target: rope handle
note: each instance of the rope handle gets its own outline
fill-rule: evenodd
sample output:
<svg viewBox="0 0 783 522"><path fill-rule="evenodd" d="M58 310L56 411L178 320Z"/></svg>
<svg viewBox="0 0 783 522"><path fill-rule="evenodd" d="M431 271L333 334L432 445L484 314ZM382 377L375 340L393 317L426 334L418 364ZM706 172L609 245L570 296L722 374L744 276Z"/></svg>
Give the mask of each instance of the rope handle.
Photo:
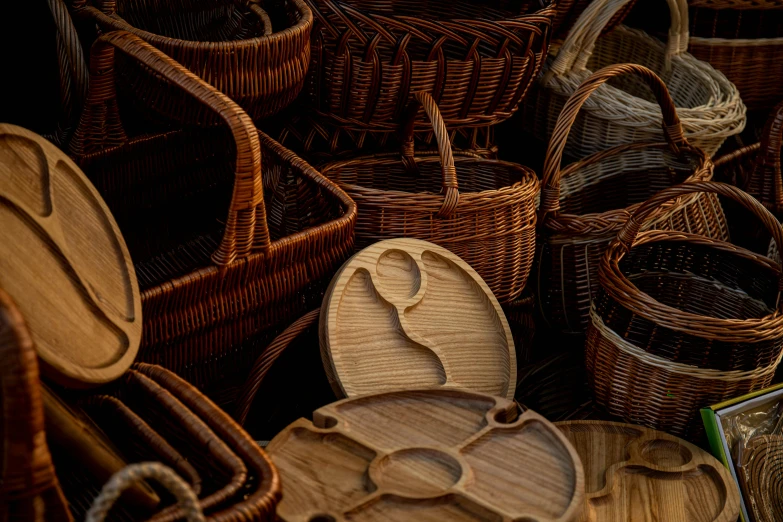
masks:
<svg viewBox="0 0 783 522"><path fill-rule="evenodd" d="M605 67L594 73L581 84L566 102L558 118L549 143L545 159L541 196L539 223L549 214L555 214L559 211L560 185L562 174L561 168L562 157L570 131L580 110L591 94L610 79L623 74L635 74L647 83L657 100L663 114L663 130L667 141L675 153L679 155L681 148L691 148L686 139L673 101L663 81L652 71L644 66L633 64L618 64Z"/></svg>
<svg viewBox="0 0 783 522"><path fill-rule="evenodd" d="M783 178L781 174L781 146L783 146L783 101L774 108L766 123L760 144L760 150L745 188L758 197L765 195L767 191L761 189L766 185L773 184L773 195L772 202L762 197L761 203L777 215L783 214Z"/></svg>
<svg viewBox="0 0 783 522"><path fill-rule="evenodd" d="M438 146L442 175L442 191L444 195L444 200L438 213L438 217L447 217L455 211L459 201L458 181L451 143L445 123L435 101L429 93L423 92L417 92L406 111L401 128L401 148L402 160L409 173L418 174L418 166L415 160L414 131L415 119L421 106L430 120Z"/></svg>
<svg viewBox="0 0 783 522"><path fill-rule="evenodd" d="M234 418L242 427L245 423L252 404L263 380L277 359L300 334L318 322L320 311L319 307L303 316L293 323L274 339L264 350L255 361L248 378L239 393Z"/></svg>
<svg viewBox="0 0 783 522"><path fill-rule="evenodd" d="M90 54L90 84L86 103L78 126L70 145L71 154L77 157L126 143L127 139L117 110L114 68L115 49L136 60L208 107L220 116L231 130L236 146L235 181L225 229L220 245L211 258L216 265L228 265L256 250L267 251L272 247L266 219L266 212L263 195L261 151L258 133L250 117L232 100L174 60L133 34L123 31L115 31L100 36L93 45Z"/></svg>
<svg viewBox="0 0 783 522"><path fill-rule="evenodd" d="M205 518L199 504L197 496L186 482L170 468L158 462L144 462L130 465L114 474L104 486L88 511L85 518L85 522L104 522L111 508L120 496L128 487L145 479L154 479L169 490L174 495L184 511L186 519L190 522L204 522Z"/></svg>

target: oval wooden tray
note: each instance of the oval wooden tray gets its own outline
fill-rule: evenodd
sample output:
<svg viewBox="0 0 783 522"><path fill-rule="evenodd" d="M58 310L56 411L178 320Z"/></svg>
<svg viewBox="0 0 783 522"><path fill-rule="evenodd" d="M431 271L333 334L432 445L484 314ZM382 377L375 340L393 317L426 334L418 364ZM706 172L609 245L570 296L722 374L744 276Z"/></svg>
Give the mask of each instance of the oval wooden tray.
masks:
<svg viewBox="0 0 783 522"><path fill-rule="evenodd" d="M111 214L96 190L74 163L62 152L42 137L19 127L0 124L0 286L12 296L26 320L39 357L43 374L64 385L83 386L108 382L120 376L132 363L138 350L141 333L141 303L134 270L125 243Z"/></svg>
<svg viewBox="0 0 783 522"><path fill-rule="evenodd" d="M283 499L277 509L282 520L307 522L344 520L371 521L447 520L451 521L514 520L533 522L576 520L582 508L584 481L582 468L575 451L558 430L541 416L529 410L519 415L517 405L509 400L466 391L443 389L398 391L347 399L326 406L314 412L313 423L303 418L290 425L272 440L267 449L281 476Z"/></svg>
<svg viewBox="0 0 783 522"><path fill-rule="evenodd" d="M555 424L576 449L584 466L586 501L581 520L593 522L640 522L655 521L678 522L736 522L739 515L739 491L728 470L716 459L696 446L668 434L635 425L600 421L568 421Z"/></svg>
<svg viewBox="0 0 783 522"><path fill-rule="evenodd" d="M432 243L405 238L381 241L364 249L347 261L334 277L325 296L321 312L319 333L322 359L331 384L338 397L347 397L396 389L444 386L469 389L508 398L514 397L516 378L516 359L513 339L503 311L487 285L471 267L451 252Z"/></svg>

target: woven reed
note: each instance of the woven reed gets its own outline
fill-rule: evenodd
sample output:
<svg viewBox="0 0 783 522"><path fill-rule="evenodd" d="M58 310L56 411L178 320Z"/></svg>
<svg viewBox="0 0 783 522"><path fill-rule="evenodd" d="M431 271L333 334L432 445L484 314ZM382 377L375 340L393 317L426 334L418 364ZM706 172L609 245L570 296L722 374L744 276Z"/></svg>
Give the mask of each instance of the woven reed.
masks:
<svg viewBox="0 0 783 522"><path fill-rule="evenodd" d="M398 122L416 92L429 92L439 105L447 126L453 127L493 125L511 116L543 64L551 37L550 25L556 11L552 4L534 12L537 2L509 0L307 0L315 17L309 98L318 113L329 118L340 127L357 131L396 131ZM428 132L430 128L426 121L418 119L415 130Z"/></svg>
<svg viewBox="0 0 783 522"><path fill-rule="evenodd" d="M590 4L592 0L563 0L557 3L557 13L552 23L553 39L561 40L567 36L574 24L585 10ZM636 0L629 0L612 18L603 29L602 34L612 31L617 25L621 24L636 3Z"/></svg>
<svg viewBox="0 0 783 522"><path fill-rule="evenodd" d="M609 247L601 262L599 277L602 291L594 304L586 348L587 367L597 402L614 414L631 421L692 438L699 437L703 428L698 413L699 408L768 386L783 355L783 316L781 312L780 291L783 286L781 267L766 257L708 237L675 231L649 231L639 234L640 227L667 201L697 192L711 192L733 200L752 211L779 241L783 238L783 228L765 208L749 195L730 185L711 182L684 183L661 191L638 208Z"/></svg>
<svg viewBox="0 0 783 522"><path fill-rule="evenodd" d="M117 32L102 36L92 49L90 94L80 124L71 142L71 153L97 187L116 218L131 253L142 292L144 327L140 360L160 364L184 376L214 398L226 386L242 382L258 352L238 349L242 342L265 333L269 335L320 302L329 278L352 251L356 206L345 193L288 150L255 128L247 115L231 101L171 59L133 35ZM223 117L232 134L221 128L172 132L128 138L124 133L117 110L112 69L114 47L130 59L137 60ZM234 397L220 397L228 403Z"/></svg>
<svg viewBox="0 0 783 522"><path fill-rule="evenodd" d="M0 368L0 404L2 411L0 422L0 440L2 444L0 451L0 519L31 522L58 521L69 522L73 520L59 483L45 437L44 411L39 379L38 364L33 342L24 320L9 295L0 289L0 359L4 362Z"/></svg>
<svg viewBox="0 0 783 522"><path fill-rule="evenodd" d="M511 302L520 295L525 285L532 263L535 247L535 199L538 193L538 182L532 170L512 163L482 159L472 154L462 153L453 154L444 122L433 99L426 93L421 92L416 94L404 124L402 153L365 156L350 160L324 165L321 172L339 185L356 201L359 211L356 227L356 241L358 249L380 240L398 237L410 237L430 241L450 250L474 268L486 282L501 304ZM440 156L414 156L413 121L420 104L432 122Z"/></svg>
<svg viewBox="0 0 783 522"><path fill-rule="evenodd" d="M303 0L269 1L264 4L270 11L269 15L255 2L228 0L166 2L159 0L93 0L98 7L88 4L88 0L73 0L75 17L95 21L104 32L119 30L127 31L143 39L192 71L237 102L255 120L278 112L292 102L303 88L310 57L310 35L313 21L312 13ZM201 123L219 121L212 112L201 104L182 98L181 93L144 66L134 61L119 61L118 71L127 90L161 113L178 120ZM279 26L272 33L270 15Z"/></svg>
<svg viewBox="0 0 783 522"><path fill-rule="evenodd" d="M712 175L712 165L705 152L691 145L684 136L677 112L663 82L650 70L640 65L626 64L607 67L595 73L578 88L567 102L559 118L547 151L542 184L535 290L543 318L555 329L580 333L588 327L590 304L599 287L597 274L599 261L605 249L634 210L657 191L686 180L710 180ZM639 143L616 147L594 154L561 170L560 164L570 132L579 112L590 96L600 91L600 87L610 79L631 72L648 85L660 105L666 143ZM654 228L680 230L722 238L727 236L725 220L717 197L709 195L689 195L661 207L647 226Z"/></svg>
<svg viewBox="0 0 783 522"><path fill-rule="evenodd" d="M601 29L628 0L596 0L588 7L556 54L552 53L544 68L544 75L526 99L524 113L525 128L542 140L549 139L554 130L557 118L568 98L593 71L615 63L637 63L649 68L662 78L669 90L679 113L685 134L693 145L704 150L712 157L727 138L741 132L745 125L745 107L736 88L719 72L685 52L688 44L686 0L669 0L672 21L668 43L664 44L642 32L621 26L598 38ZM568 155L578 158L624 143L657 141L660 130L658 109L641 82L633 78L617 79L597 92L572 130L572 141L565 150Z"/></svg>

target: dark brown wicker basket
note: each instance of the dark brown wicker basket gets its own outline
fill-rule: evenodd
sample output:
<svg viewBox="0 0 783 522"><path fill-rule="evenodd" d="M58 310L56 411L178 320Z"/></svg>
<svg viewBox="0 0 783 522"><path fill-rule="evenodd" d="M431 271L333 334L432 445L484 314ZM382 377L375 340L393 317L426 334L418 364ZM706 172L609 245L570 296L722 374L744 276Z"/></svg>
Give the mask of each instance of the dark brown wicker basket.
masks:
<svg viewBox="0 0 783 522"><path fill-rule="evenodd" d="M344 192L295 155L261 132L233 102L159 51L132 34L117 32L101 36L92 49L90 97L71 145L71 153L101 193L116 218L131 253L142 293L144 326L140 360L156 363L179 373L216 399L218 391L241 384L257 352L239 349L242 342L267 331L270 335L306 310L318 305L330 277L352 251L356 206ZM111 63L115 50L142 63L218 113L232 130L230 134L223 128L181 130L127 138L117 112ZM230 390L218 400L229 403L232 398Z"/></svg>
<svg viewBox="0 0 783 522"><path fill-rule="evenodd" d="M550 25L556 11L552 4L535 11L538 2L530 0L307 0L315 17L309 98L316 111L341 127L357 131L395 131L404 111L416 92L427 92L436 100L449 127L493 125L511 116L539 71L546 57L551 34ZM416 121L416 132L431 130L425 120Z"/></svg>
<svg viewBox="0 0 783 522"><path fill-rule="evenodd" d="M234 100L256 120L277 112L292 102L303 87L310 58L310 35L313 21L311 12L303 0L270 0L262 4L254 1L230 0L181 0L174 2L151 0L73 0L75 16L95 22L102 31L128 31L161 50ZM162 114L188 122L220 121L201 104L181 96L179 91L138 62L122 60L118 64L118 73L122 76L126 89Z"/></svg>
<svg viewBox="0 0 783 522"><path fill-rule="evenodd" d="M468 153L453 154L445 125L434 101L427 93L418 92L405 120L402 154L380 154L324 165L321 172L340 185L356 201L359 211L356 228L357 247L361 248L380 240L398 237L411 237L432 242L450 250L474 268L485 281L501 304L512 301L520 295L526 283L535 250L535 200L538 193L538 182L532 170L512 163L483 159ZM439 155L415 156L413 141L413 121L420 104L431 121L438 144Z"/></svg>

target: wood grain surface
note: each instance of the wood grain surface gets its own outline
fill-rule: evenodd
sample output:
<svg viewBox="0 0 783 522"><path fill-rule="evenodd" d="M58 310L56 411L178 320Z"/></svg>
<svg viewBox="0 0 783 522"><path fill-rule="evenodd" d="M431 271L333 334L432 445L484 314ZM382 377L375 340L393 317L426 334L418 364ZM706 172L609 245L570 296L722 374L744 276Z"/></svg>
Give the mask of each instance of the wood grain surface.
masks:
<svg viewBox="0 0 783 522"><path fill-rule="evenodd" d="M568 421L555 424L576 449L584 468L586 500L581 522L736 522L739 515L739 491L728 470L716 459L698 447L666 433L630 424L598 421Z"/></svg>
<svg viewBox="0 0 783 522"><path fill-rule="evenodd" d="M272 440L267 449L280 473L283 486L283 498L276 511L283 520L302 522L347 520L366 521L487 521L563 522L577 519L582 510L584 481L582 467L574 449L553 425L530 409L519 415L518 405L506 399L462 390L441 388L390 392L343 400L323 407L314 413L313 422L302 418L290 425Z"/></svg>
<svg viewBox="0 0 783 522"><path fill-rule="evenodd" d="M347 261L334 277L324 299L321 311L319 335L323 362L331 384L338 398L405 388L437 387L464 388L508 398L514 395L516 379L516 359L513 339L503 311L487 285L471 267L448 250L425 241L405 238L382 241L365 248Z"/></svg>
<svg viewBox="0 0 783 522"><path fill-rule="evenodd" d="M743 451L738 473L745 493L745 505L752 514L755 522L780 522L783 518L783 435L774 434L751 437Z"/></svg>
<svg viewBox="0 0 783 522"><path fill-rule="evenodd" d="M108 382L120 376L132 363L138 350L142 327L140 297L134 270L125 243L111 214L96 190L74 163L56 147L38 135L16 126L0 124L0 285L12 296L26 320L42 365L44 375L64 385L80 387Z"/></svg>

